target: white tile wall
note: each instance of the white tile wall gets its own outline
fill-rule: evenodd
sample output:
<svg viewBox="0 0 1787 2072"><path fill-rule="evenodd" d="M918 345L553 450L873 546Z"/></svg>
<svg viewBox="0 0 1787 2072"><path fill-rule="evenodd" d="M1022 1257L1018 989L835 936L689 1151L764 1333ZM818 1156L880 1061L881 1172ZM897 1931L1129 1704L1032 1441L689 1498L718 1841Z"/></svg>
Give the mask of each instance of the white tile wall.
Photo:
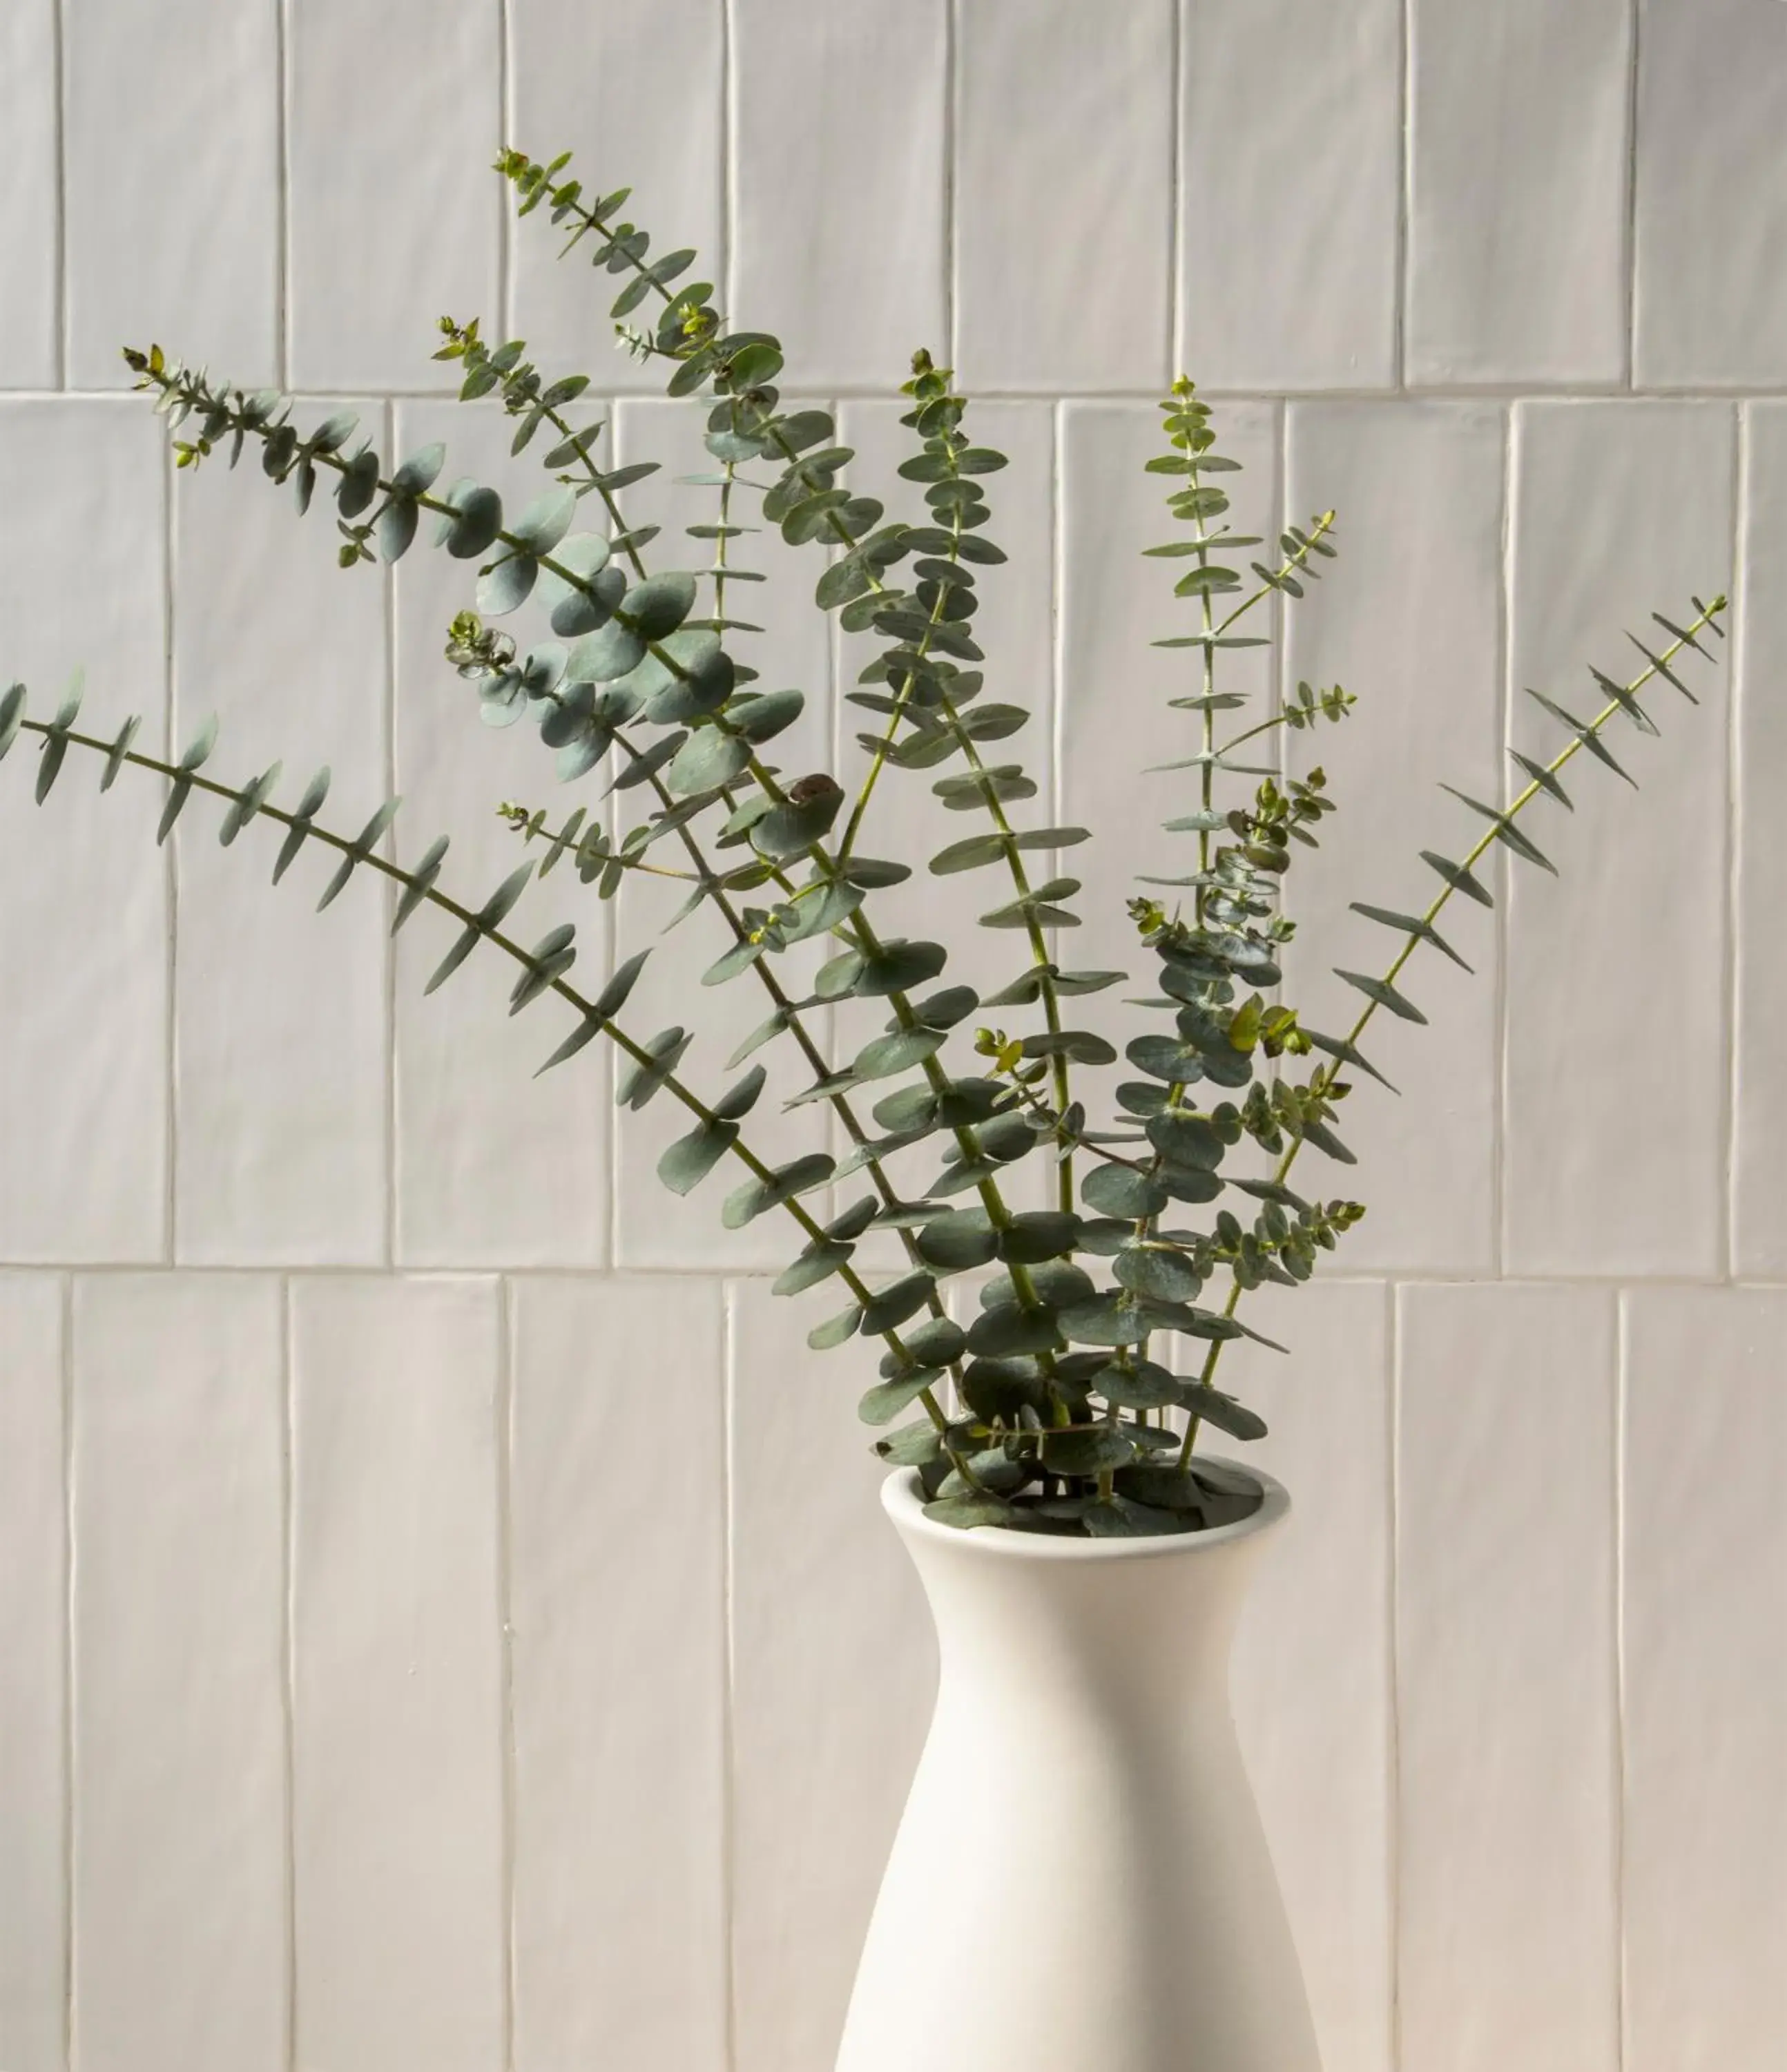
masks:
<svg viewBox="0 0 1787 2072"><path fill-rule="evenodd" d="M1258 5L1189 4L1184 10L1179 194L1178 359L1212 387L1251 389L1379 388L1396 379L1402 18L1398 0L1362 0L1349 9L1314 12L1292 0L1260 0Z"/></svg>
<svg viewBox="0 0 1787 2072"><path fill-rule="evenodd" d="M725 280L722 158L725 89L724 0L656 0L643 9L620 0L510 0L510 109L504 141L548 161L574 141L576 159L564 177L581 179L588 202L627 185L633 193L622 215L651 229L655 257L692 247L699 255L684 280ZM622 283L588 262L593 237L567 263L559 263L560 238L522 236L513 243L514 324L555 373L586 371L600 387L658 392L655 369L636 363L614 346L610 309Z"/></svg>
<svg viewBox="0 0 1787 2072"><path fill-rule="evenodd" d="M1787 19L1764 0L1712 0L1690 8L1675 0L1641 0L1637 117L1643 145L1637 157L1635 368L1640 381L1666 388L1779 386L1787 344L1787 286L1776 259L1787 228L1787 203L1777 175L1780 136L1787 117Z"/></svg>
<svg viewBox="0 0 1787 2072"><path fill-rule="evenodd" d="M1416 384L1617 384L1625 373L1627 326L1629 56L1634 31L1629 0L1584 0L1564 10L1532 0L1475 10L1448 0L1414 0L1408 14L1412 82L1407 264L1407 373Z"/></svg>
<svg viewBox="0 0 1787 2072"><path fill-rule="evenodd" d="M68 1555L64 1477L67 1439L64 1285L52 1276L6 1276L0 1280L0 1650L10 1668L0 1687L0 2059L27 2072L43 2072L66 2062L68 1873L66 1858Z"/></svg>
<svg viewBox="0 0 1787 2072"><path fill-rule="evenodd" d="M72 1350L72 2058L82 2066L121 2072L145 2062L266 2072L287 2062L290 1996L286 1653L286 1400L280 1284L273 1276L108 1274L76 1282Z"/></svg>
<svg viewBox="0 0 1787 2072"><path fill-rule="evenodd" d="M291 1743L296 2062L357 2071L405 2062L488 2072L504 2064L508 2017L503 1896L507 1792L501 1745L507 1692L501 1432L507 1386L497 1284L490 1278L449 1280L308 1279L291 1293Z"/></svg>
<svg viewBox="0 0 1787 2072"><path fill-rule="evenodd" d="M60 8L61 83L60 188L64 234L66 378L77 388L127 387L130 379L119 347L160 340L169 352L205 359L216 372L253 384L278 378L281 212L278 19L271 5L216 9L199 0L143 6L128 0L68 0Z"/></svg>
<svg viewBox="0 0 1787 2072"><path fill-rule="evenodd" d="M57 19L54 0L20 1L0 20L0 126L10 140L8 179L0 195L0 262L5 265L9 289L0 316L0 384L50 388L57 381L62 343L58 275L58 104L56 91Z"/></svg>
<svg viewBox="0 0 1787 2072"><path fill-rule="evenodd" d="M1421 897L1415 849L1469 834L1440 778L1487 797L1550 731L1526 684L1586 709L1623 626L1736 576L1740 610L1730 672L1694 665L1699 710L1658 693L1663 742L1615 742L1645 789L1572 767L1573 817L1547 809L1561 882L1501 860L1495 915L1449 919L1473 979L1423 956L1410 979L1434 1026L1372 1030L1403 1095L1362 1085L1345 1121L1371 1214L1321 1290L1261 1303L1289 1361L1254 1347L1226 1370L1265 1409L1296 1511L1241 1639L1237 1703L1333 2072L1780 2072L1787 1567L1778 1492L1787 1227L1776 598L1787 512L1786 9L1778 0L22 0L0 10L0 682L26 674L47 709L71 669L109 733L130 709L154 746L215 709L226 722L215 767L328 763L355 826L388 787L410 858L450 831L446 882L480 898L520 855L504 798L610 820L639 803L560 787L532 730L492 734L440 656L474 572L421 543L395 573L333 567L324 509L300 524L250 469L176 479L117 347L150 335L246 380L356 397L381 444L437 440L519 508L541 485L507 425L429 359L444 310L621 396L609 454L666 472L627 493L660 567L705 561L698 423L613 350L613 281L514 223L489 162L570 147L592 188L629 183L658 249L696 245L739 320L786 333L791 383L838 405L854 482L909 501L894 389L921 343L955 361L1011 467L988 483L1008 566L987 572L979 625L1050 818L1132 837L1073 852L1078 962L1124 964L1132 870L1183 867L1146 765L1186 751L1170 565L1139 560L1169 483L1142 474L1156 396L1182 364L1218 399L1239 516L1271 533L1337 504L1342 556L1270 659L1241 656L1223 673L1259 701L1300 677L1349 689L1355 717L1285 745L1290 768L1319 755L1342 806L1300 865L1291 997L1330 1023L1346 1003L1323 973L1383 946L1345 902ZM669 1108L616 1120L599 1048L536 1082L563 1009L507 1015L510 975L483 956L424 1001L447 931L422 915L388 945L384 886L358 884L318 921L308 857L277 896L266 828L216 843L202 801L155 852L158 789L72 761L39 814L28 742L0 770L0 2066L5 2072L827 2072L857 1944L922 1729L934 1674L917 1589L873 1503L859 1351L804 1348L825 1299L773 1297L788 1240L766 1219L741 1240L717 1228L717 1176L679 1203L652 1175ZM810 716L774 752L791 774L857 757L843 642L805 606L822 558L770 533L739 553L752 660ZM564 874L528 892L517 931L575 918L593 988L617 955L658 940L663 896L608 908ZM986 882L922 874L886 914L962 952ZM757 981L699 996L702 1084L759 1015ZM674 963L708 919L655 954L628 1020L648 1031L691 1012ZM894 775L871 848L963 832ZM758 1111L776 1155L826 1140L826 1118Z"/></svg>
<svg viewBox="0 0 1787 2072"><path fill-rule="evenodd" d="M1787 1901L1776 1871L1787 1841L1787 1787L1780 1760L1780 1711L1787 1688L1787 1635L1779 1600L1787 1575L1787 1523L1777 1496L1787 1466L1787 1393L1782 1388L1787 1305L1780 1290L1636 1289L1626 1301L1621 1544L1625 1729L1625 2017L1629 2062L1640 2072L1707 2072L1721 2064L1743 2063L1787 2032L1787 1984L1777 1958L1787 1930Z"/></svg>
<svg viewBox="0 0 1787 2072"><path fill-rule="evenodd" d="M1503 1285L1407 1287L1401 1292L1396 1373L1399 2023L1403 2064L1465 2072L1517 2063L1541 2072L1608 2072L1619 2063L1618 1852L1614 1301L1605 1290Z"/></svg>

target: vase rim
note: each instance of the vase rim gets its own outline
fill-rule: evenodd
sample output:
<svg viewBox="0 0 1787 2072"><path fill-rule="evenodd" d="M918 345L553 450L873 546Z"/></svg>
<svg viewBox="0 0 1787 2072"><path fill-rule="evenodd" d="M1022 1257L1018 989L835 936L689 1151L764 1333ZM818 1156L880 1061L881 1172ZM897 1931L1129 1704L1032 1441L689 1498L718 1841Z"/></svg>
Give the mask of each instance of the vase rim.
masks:
<svg viewBox="0 0 1787 2072"><path fill-rule="evenodd" d="M1186 1556L1249 1538L1277 1524L1290 1509L1290 1495L1284 1486L1256 1466L1214 1454L1200 1457L1243 1475L1259 1486L1263 1498L1259 1507L1247 1517L1228 1525L1189 1532L1152 1535L1138 1538L1095 1540L1024 1531L996 1527L966 1529L935 1522L925 1515L917 1470L896 1468L881 1483L881 1502L889 1518L902 1532L943 1542L986 1558L1058 1561L1122 1561Z"/></svg>

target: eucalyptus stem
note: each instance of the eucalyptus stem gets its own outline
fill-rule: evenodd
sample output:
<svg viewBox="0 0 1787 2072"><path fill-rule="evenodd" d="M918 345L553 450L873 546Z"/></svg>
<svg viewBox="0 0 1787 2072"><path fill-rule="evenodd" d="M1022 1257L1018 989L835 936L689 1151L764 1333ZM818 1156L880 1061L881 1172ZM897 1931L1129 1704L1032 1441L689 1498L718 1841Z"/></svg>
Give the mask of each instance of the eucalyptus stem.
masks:
<svg viewBox="0 0 1787 2072"><path fill-rule="evenodd" d="M1704 631L1718 631L1717 620L1728 608L1728 598L1722 594L1698 609L1697 617L1635 676L1617 686L1595 717L1572 734L1562 749L1491 820L1489 826L1444 877L1440 890L1419 917L1419 928L1409 931L1378 983L1390 990L1460 886L1497 840L1520 853L1518 845L1509 842L1506 830L1535 799L1551 787L1544 779L1555 779L1583 748L1596 742L1615 716L1623 712L1641 724L1637 696L1660 678L1672 680L1670 665L1696 643L1693 636ZM1346 1049L1354 1050L1383 1001L1370 997L1343 1039ZM1274 1182L1283 1186L1306 1140L1294 1134L1273 1170ZM1317 1093L1333 1090L1341 1069L1340 1059L1314 1073L1312 1083ZM1226 1340L1213 1340L1200 1376L1202 1386L1210 1386ZM1179 1457L1181 1469L1189 1462L1199 1424L1194 1416L1189 1420ZM1233 1318L1244 1290L1239 1279L1232 1284L1222 1314Z"/></svg>

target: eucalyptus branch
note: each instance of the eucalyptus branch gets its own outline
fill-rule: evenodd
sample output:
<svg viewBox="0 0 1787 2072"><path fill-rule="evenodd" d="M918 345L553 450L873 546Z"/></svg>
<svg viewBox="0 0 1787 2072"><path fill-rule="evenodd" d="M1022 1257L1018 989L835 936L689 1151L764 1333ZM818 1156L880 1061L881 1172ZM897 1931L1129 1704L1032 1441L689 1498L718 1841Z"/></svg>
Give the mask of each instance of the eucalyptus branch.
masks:
<svg viewBox="0 0 1787 2072"><path fill-rule="evenodd" d="M1418 943L1451 952L1435 923L1493 839L1538 862L1522 816L1580 746L1611 763L1600 715L1549 765L1514 755L1528 782L1461 864L1428 856L1445 889L1423 915L1359 907L1399 939L1385 976L1342 973L1366 1003L1345 1036L1307 1028L1284 993L1286 869L1333 807L1320 769L1290 780L1242 760L1251 742L1345 715L1349 695L1305 686L1252 722L1218 722L1246 701L1218 687L1221 652L1266 644L1245 623L1271 597L1299 598L1333 553L1332 512L1280 534L1275 561L1226 562L1262 545L1232 526L1209 408L1183 379L1165 401L1169 508L1186 530L1152 553L1180 557L1197 629L1156 644L1198 651L1195 688L1171 704L1199 716L1187 813L1167 826L1197 837L1193 869L1130 903L1160 985L1124 1055L1140 1078L1107 1083L1118 1116L1089 1120L1082 1091L1118 1058L1103 1038L1068 1027L1062 1003L1126 976L1059 968L1048 953L1077 882L1032 879L1028 852L1069 848L1085 830L1017 827L1010 808L1037 787L987 747L1027 723L1021 708L982 701L976 565L1000 562L979 480L1004 457L969 445L947 373L920 355L906 390L919 446L899 474L923 485L928 520L901 523L843 472L853 458L826 409L783 407L780 342L728 326L687 250L657 256L617 194L586 199L564 168L506 151L499 164L525 214L548 208L575 250L616 277L622 339L705 411L718 516L686 530L714 546L699 571L652 574L645 550L658 527L626 525L621 493L655 463L603 470L578 405L587 377L546 378L510 343L448 321L441 356L463 364L466 395L496 394L517 426L513 451L549 430L553 489L507 522L497 491L467 480L441 492L438 447L386 469L342 412L302 435L281 397L221 387L150 352L131 362L175 425L183 467L228 441L307 505L320 479L334 486L344 565L401 556L427 513L442 520L437 545L478 564L478 614L544 609L556 636L528 650L465 614L449 653L494 726L529 717L572 779L615 752L614 788L639 787L651 804L621 840L574 811L551 829L543 809L507 808L510 825L610 896L635 870L686 886L680 918L710 902L730 933L707 984L756 968L774 1011L733 1058L791 1034L813 1078L795 1099L832 1105L852 1148L769 1166L743 1143L739 1126L766 1083L761 1064L718 1100L702 1100L680 1075L684 1030L639 1039L610 1029L643 959L630 959L593 1001L569 987L570 927L522 952L503 924L536 865L532 856L476 912L435 894L444 841L408 872L377 856L394 800L347 843L325 905L364 861L400 882L396 926L432 896L460 922L433 985L487 939L521 962L516 1008L556 989L580 1012L553 1063L610 1032L626 1057L620 1098L635 1107L668 1086L695 1125L663 1154L659 1177L682 1193L727 1161L744 1175L723 1211L729 1225L782 1207L804 1240L778 1292L840 1277L851 1305L809 1334L815 1347L878 1338L881 1375L858 1406L872 1426L922 1412L877 1442L883 1457L915 1469L939 1519L1101 1536L1185 1531L1243 1515L1246 1480L1193 1453L1202 1424L1247 1441L1264 1424L1214 1385L1222 1345L1253 1333L1238 1315L1240 1295L1265 1281L1299 1285L1363 1210L1301 1200L1286 1182L1304 1144L1350 1160L1333 1124L1375 1009L1420 1018L1401 988ZM848 699L877 715L852 797L826 771L786 777L764 758L803 707L800 691L762 693L724 643L754 629L734 617L740 497L750 492L787 542L825 549L814 602L879 644ZM884 771L948 766L933 789L980 827L930 860L936 875L1000 865L1016 895L982 921L1025 933L1027 968L994 992L935 980L947 962L941 944L882 937L870 895L911 872L861 852ZM198 777L210 737L155 768L170 787L164 833L197 785L225 799L224 841L269 807L277 769L233 792ZM885 1030L833 1067L815 1036L815 1009L844 999L881 1001ZM1649 726L1638 691L1714 626L1721 598L1625 687L1602 679L1612 706ZM912 1270L873 1289L854 1265L855 1241L873 1224L899 1231ZM1055 1207L1013 1211L1007 1171L1045 1149L1058 1175ZM828 945L808 997L795 997L773 960L806 939ZM867 1197L823 1226L802 1198L865 1170ZM975 1319L959 1325L943 1313L942 1280L989 1266ZM892 1161L928 1145L943 1162L915 1199L901 1200ZM72 703L40 734L40 796L76 738ZM1155 1333L1204 1341L1199 1372L1175 1375L1149 1355ZM315 783L290 814L276 877L311 834L324 788ZM968 1018L1041 1003L1042 1028L1013 1037ZM1251 1141L1276 1177L1230 1176L1224 1161ZM572 529L582 499L605 512L607 535ZM106 749L108 783L134 754L129 730ZM0 708L0 750L18 730L23 696ZM1202 1299L1218 1274L1230 1278L1224 1307ZM1300 1084L1283 1060L1321 1054ZM1240 775L1263 779L1244 804L1228 796ZM935 1390L947 1375L959 1407L946 1412Z"/></svg>
<svg viewBox="0 0 1787 2072"><path fill-rule="evenodd" d="M1489 822L1485 831L1456 862L1425 851L1422 856L1442 880L1440 888L1419 916L1400 916L1374 908L1359 910L1403 935L1400 946L1380 979L1347 972L1338 974L1366 995L1366 1003L1344 1038L1332 1044L1333 1061L1317 1069L1304 1095L1315 1102L1314 1126L1296 1130L1275 1167L1271 1184L1282 1190L1305 1141L1332 1142L1321 1119L1331 1098L1343 1097L1346 1089L1339 1075L1343 1064L1366 1065L1358 1042L1381 1007L1403 1018L1421 1022L1425 1016L1398 989L1397 981L1417 950L1425 944L1461 962L1435 925L1456 892L1489 905L1493 897L1474 875L1475 867L1498 841L1516 857L1555 873L1555 866L1514 824L1542 794L1566 801L1559 777L1584 748L1623 777L1625 774L1601 738L1612 720L1622 713L1641 731L1656 733L1654 723L1638 701L1640 694L1661 678L1691 697L1672 667L1689 650L1705 654L1696 636L1703 631L1724 637L1718 621L1729 605L1723 594L1707 602L1693 599L1696 616L1683 628L1657 616L1671 639L1658 655L1636 643L1648 657L1645 668L1622 684L1595 671L1606 701L1592 720L1583 723L1537 693L1531 693L1547 712L1571 730L1564 747L1543 765L1516 757L1531 774L1526 786L1499 809L1456 795ZM1213 1341L1200 1379L1210 1386L1223 1341ZM1238 1277L1232 1285L1222 1314L1233 1318L1245 1289ZM1189 1461L1197 1430L1195 1418L1188 1425L1180 1454L1181 1467Z"/></svg>
<svg viewBox="0 0 1787 2072"><path fill-rule="evenodd" d="M451 915L463 931L426 988L433 991L482 940L524 967L511 1002L513 1013L550 991L577 1010L579 1026L540 1070L565 1062L602 1034L635 1067L633 1104L639 1106L661 1087L696 1119L697 1130L672 1148L705 1173L723 1156L737 1160L750 1176L755 1191L733 1198L754 1213L779 1207L803 1232L810 1249L848 1249L813 1217L799 1196L829 1176L806 1160L776 1170L752 1150L740 1133L737 1118L754 1104L762 1082L760 1071L714 1104L697 1096L673 1068L684 1046L680 1030L644 1042L630 1034L615 1018L644 960L635 957L592 1000L564 976L575 956L570 924L556 929L529 952L500 925L519 898L534 867L524 865L479 910L440 890L438 880L447 844L438 841L414 871L380 854L375 845L389 826L398 802L388 800L358 837L350 839L324 826L314 817L327 787L327 773L312 783L296 812L276 807L268 796L280 767L236 788L199 774L216 740L214 722L176 763L146 754L133 746L140 723L133 717L112 742L74 730L76 696L51 722L27 718L23 686L15 684L0 701L0 757L23 732L41 737L43 748L37 799L47 797L71 746L104 756L103 789L127 766L161 776L172 787L157 838L165 841L194 791L221 800L228 809L221 833L226 845L254 818L262 817L288 831L275 872L276 882L305 843L313 841L343 857L343 865L318 902L331 904L361 865L402 888L392 933L425 903ZM877 1319L885 1301L855 1272L846 1256L832 1268L857 1301L865 1331L881 1338L902 1374L929 1373L898 1329L904 1318ZM950 1425L927 1379L911 1392L939 1434L947 1435ZM945 1449L963 1481L977 1486L971 1464L951 1445Z"/></svg>

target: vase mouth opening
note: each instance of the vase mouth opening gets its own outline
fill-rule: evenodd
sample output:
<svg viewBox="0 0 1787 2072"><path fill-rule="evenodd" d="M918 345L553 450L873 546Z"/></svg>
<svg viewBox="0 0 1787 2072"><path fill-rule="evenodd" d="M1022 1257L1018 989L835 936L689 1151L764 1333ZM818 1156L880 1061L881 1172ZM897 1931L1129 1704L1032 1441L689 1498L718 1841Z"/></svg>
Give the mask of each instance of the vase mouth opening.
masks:
<svg viewBox="0 0 1787 2072"><path fill-rule="evenodd" d="M1247 1516L1229 1524L1187 1531L1119 1539L1093 1539L992 1526L965 1528L939 1522L926 1517L918 1473L911 1468L896 1469L883 1480L882 1505L896 1527L902 1532L993 1560L1093 1562L1186 1557L1255 1536L1276 1525L1290 1510L1290 1492L1277 1480L1255 1466L1221 1456L1202 1457L1255 1484L1262 1501Z"/></svg>

